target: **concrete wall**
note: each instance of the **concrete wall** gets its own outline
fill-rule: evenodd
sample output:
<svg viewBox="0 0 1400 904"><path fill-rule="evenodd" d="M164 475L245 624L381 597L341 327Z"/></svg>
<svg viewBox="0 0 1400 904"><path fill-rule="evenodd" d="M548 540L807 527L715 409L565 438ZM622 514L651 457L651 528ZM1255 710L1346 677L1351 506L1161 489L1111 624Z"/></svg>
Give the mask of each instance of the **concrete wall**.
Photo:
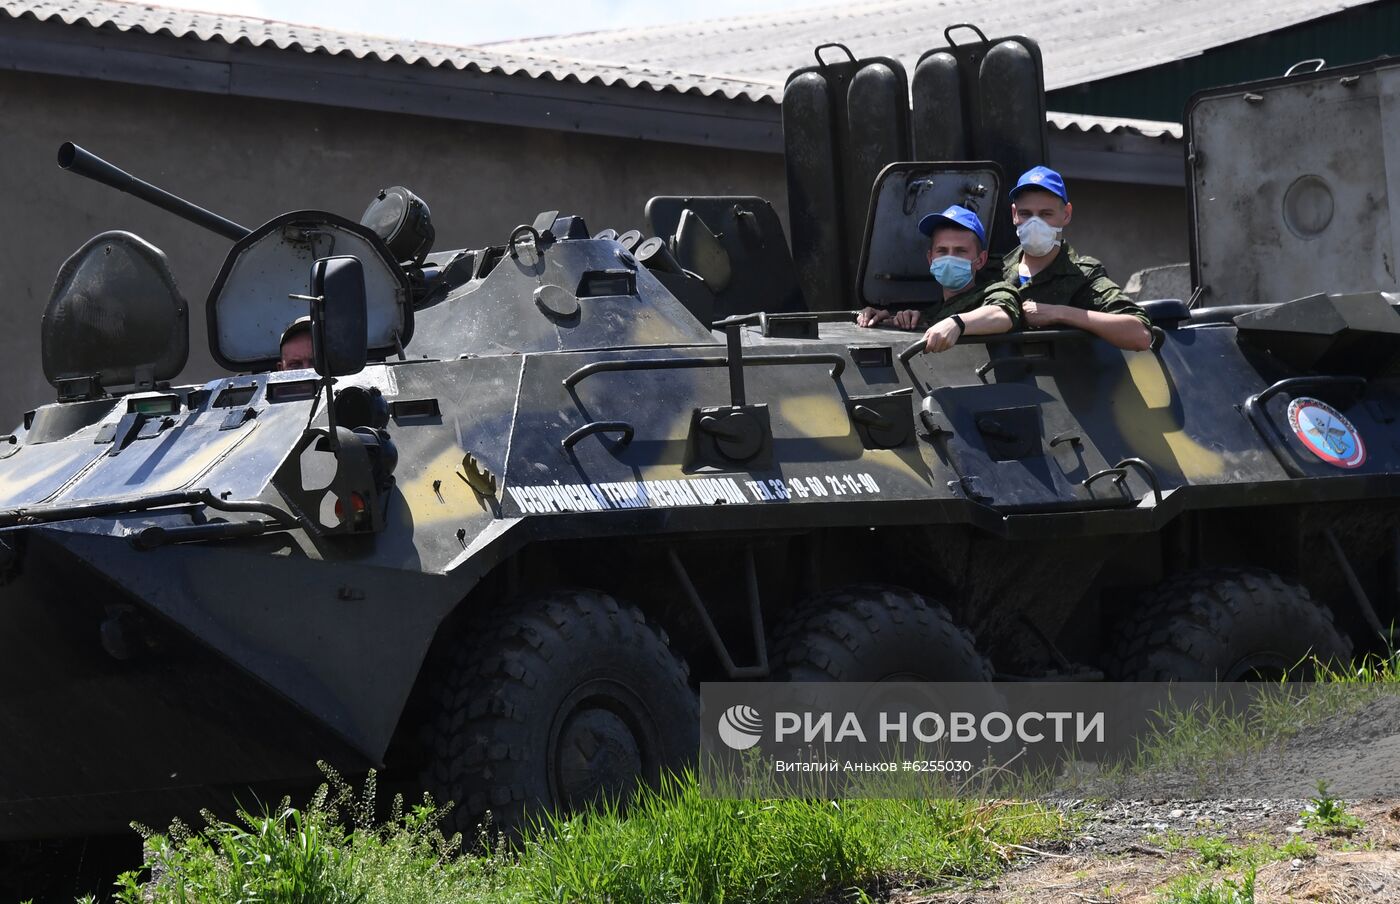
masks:
<svg viewBox="0 0 1400 904"><path fill-rule="evenodd" d="M1072 224L1066 231L1066 239L1080 252L1103 260L1111 277L1121 285L1137 270L1169 263L1184 262L1188 259L1188 232L1184 191L1179 188L1148 186L1069 179L1067 185L1074 209Z"/></svg>
<svg viewBox="0 0 1400 904"><path fill-rule="evenodd" d="M116 191L57 169L53 155L69 139L145 179L252 228L286 209L323 208L356 219L379 187L404 183L430 203L441 249L502 244L510 229L548 208L584 215L591 229L641 227L644 201L655 194L758 194L786 214L783 162L777 155L728 151L160 89L0 71L0 119L6 134L0 145L0 189L6 215L0 221L0 270L5 328L0 335L0 420L13 424L21 411L55 397L40 367L39 324L56 272L63 259L93 234L115 227L135 232L165 251L191 310L190 362L181 379L194 382L220 374L208 354L204 317L206 295L230 242ZM1072 185L1077 213L1072 240L1081 249L1102 258L1121 283L1137 267L1185 259L1184 210L1180 191L1079 181Z"/></svg>

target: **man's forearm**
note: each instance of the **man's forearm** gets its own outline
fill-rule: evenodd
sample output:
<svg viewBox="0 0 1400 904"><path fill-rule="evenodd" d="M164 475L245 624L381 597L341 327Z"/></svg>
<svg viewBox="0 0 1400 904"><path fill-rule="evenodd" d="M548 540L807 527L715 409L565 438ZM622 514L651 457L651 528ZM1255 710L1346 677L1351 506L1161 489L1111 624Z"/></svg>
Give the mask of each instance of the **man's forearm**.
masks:
<svg viewBox="0 0 1400 904"><path fill-rule="evenodd" d="M1151 333L1138 318L1128 314L1112 314L1066 306L1062 306L1057 319L1064 325L1087 331L1103 339L1118 348L1139 351L1150 348L1152 338Z"/></svg>
<svg viewBox="0 0 1400 904"><path fill-rule="evenodd" d="M973 310L960 315L965 325L964 335L987 335L1010 331L1012 324L1011 317L1000 307L988 305Z"/></svg>

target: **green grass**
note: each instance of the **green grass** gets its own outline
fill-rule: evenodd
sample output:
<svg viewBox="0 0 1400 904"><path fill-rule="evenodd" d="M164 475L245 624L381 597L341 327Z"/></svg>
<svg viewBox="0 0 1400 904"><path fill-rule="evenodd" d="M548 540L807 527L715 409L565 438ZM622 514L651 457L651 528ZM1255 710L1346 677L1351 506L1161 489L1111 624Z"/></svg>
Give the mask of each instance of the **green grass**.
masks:
<svg viewBox="0 0 1400 904"><path fill-rule="evenodd" d="M1320 779L1317 783L1317 795L1310 800L1309 806L1299 815L1304 826L1320 833L1338 835L1351 835L1363 828L1362 820L1346 812L1344 802L1330 794L1327 781Z"/></svg>
<svg viewBox="0 0 1400 904"><path fill-rule="evenodd" d="M1236 711L1224 700L1201 700L1188 707L1168 705L1154 712L1155 724L1140 742L1132 769L1168 769L1207 778L1215 774L1218 763L1257 753L1298 735L1330 718L1359 710L1381 693L1395 693L1396 687L1382 688L1347 682L1320 681L1309 685L1286 684L1256 689L1257 695L1246 710Z"/></svg>
<svg viewBox="0 0 1400 904"><path fill-rule="evenodd" d="M461 839L444 837L437 827L439 814L428 801L407 809L397 800L387 820L373 820L373 776L358 794L331 771L329 781L308 805L244 813L235 823L211 819L198 832L178 824L166 833L146 832L147 869L121 877L116 897L120 904L312 904L467 904L471 902L607 902L611 904L739 902L783 904L814 900L865 901L900 883L934 884L991 877L1024 845L1066 832L1066 818L1052 808L1005 801L862 799L840 801L709 798L694 777L669 780L658 790L642 792L624 815L615 805L543 823L514 850L483 836L473 853L462 853ZM152 870L161 878L147 885Z"/></svg>
<svg viewBox="0 0 1400 904"><path fill-rule="evenodd" d="M1134 755L1113 774L1145 773L1160 770L1194 776L1202 786L1209 786L1222 764L1247 758L1308 731L1330 719L1354 713L1380 697L1400 693L1400 650L1381 655L1370 654L1345 665L1331 665L1314 660L1309 665L1314 674L1310 682L1281 681L1274 685L1258 687L1248 709L1234 710L1225 700L1199 700L1188 706L1170 703L1153 712L1155 725L1141 738Z"/></svg>
<svg viewBox="0 0 1400 904"><path fill-rule="evenodd" d="M201 904L214 901L278 904L358 904L418 901L444 902L511 901L521 898L501 895L510 887L514 863L496 846L474 856L460 856L461 838L446 838L437 827L438 813L428 800L407 809L397 797L386 821L375 823L375 775L371 772L359 795L337 774L324 765L328 780L304 808L294 808L285 799L273 812L243 810L236 821L224 822L206 813L206 826L197 832L177 822L164 834L137 827L145 837L148 859L144 870L123 875L117 882L116 900L122 904ZM159 878L153 886L146 884L153 874Z"/></svg>
<svg viewBox="0 0 1400 904"><path fill-rule="evenodd" d="M1182 840L1175 849L1193 851L1199 859L1198 866L1204 869L1215 870L1235 869L1250 870L1273 861L1297 859L1309 859L1317 855L1317 847L1293 836L1279 846L1256 834L1247 837L1243 843L1231 843L1224 835L1204 836Z"/></svg>
<svg viewBox="0 0 1400 904"><path fill-rule="evenodd" d="M1230 844L1227 839L1222 836L1208 836L1192 839L1187 843L1198 855L1203 865L1215 869L1219 869L1233 864L1240 857L1240 852L1238 848Z"/></svg>
<svg viewBox="0 0 1400 904"><path fill-rule="evenodd" d="M1274 693L1262 695L1248 712L1238 713L1205 703L1190 709L1165 709L1157 714L1161 727L1139 748L1135 764L1138 768L1185 767L1194 762L1201 768L1214 768L1214 763L1249 754L1307 731L1322 720L1358 710L1382 694L1394 694L1400 684L1400 652L1380 656L1371 654L1345 666L1330 667L1314 662L1315 680L1306 686L1281 682ZM1264 840L1234 845L1224 835L1187 838L1173 831L1161 839L1168 851L1192 850L1199 858L1191 871L1157 891L1157 904L1252 904L1255 900L1255 872L1258 867L1274 860L1314 858L1319 851L1315 845L1296 837L1276 846ZM1325 780L1317 781L1317 792L1300 816L1304 826L1323 836L1352 835L1363 827L1361 820L1346 811L1345 803L1331 794Z"/></svg>
<svg viewBox="0 0 1400 904"><path fill-rule="evenodd" d="M1360 658L1344 664L1326 664L1313 660L1316 673L1315 681L1336 684L1370 685L1379 684L1400 684L1400 649L1390 648L1386 654L1369 653ZM1395 635L1395 627L1392 625L1391 634Z"/></svg>
<svg viewBox="0 0 1400 904"><path fill-rule="evenodd" d="M1317 846L1293 836L1281 844L1274 844L1261 834L1246 835L1242 842L1233 843L1224 835L1189 837L1173 830L1155 839L1164 849L1172 852L1191 851L1197 856L1187 872L1156 892L1156 904L1253 904L1256 869L1273 861L1315 858L1318 853ZM1319 798L1326 798L1325 783L1320 783Z"/></svg>
<svg viewBox="0 0 1400 904"><path fill-rule="evenodd" d="M1280 859L1294 859L1307 860L1315 858L1319 852L1316 846L1298 837L1292 837L1278 848Z"/></svg>
<svg viewBox="0 0 1400 904"><path fill-rule="evenodd" d="M910 789L908 776L872 780L864 795L833 801L820 796L780 799L759 793L708 794L694 775L669 780L657 791L642 791L625 812L613 805L541 823L516 847L482 834L465 853L461 838L444 836L438 827L442 813L428 799L409 807L396 798L386 819L376 821L374 774L358 792L327 768L328 781L306 805L247 808L231 823L211 817L197 830L178 824L162 834L145 830L147 867L121 877L112 898L120 904L391 904L512 904L516 902L606 902L610 904L868 902L903 884L932 887L990 879L1025 845L1064 835L1073 828L1065 815L1047 805L1009 800L1006 785L1000 799L989 800L990 782L962 799L929 796L937 789ZM1161 729L1138 750L1136 766L1181 766L1245 754L1307 729L1309 721L1351 710L1400 684L1400 655L1366 657L1346 668L1322 669L1306 695L1284 685L1245 715L1206 708L1160 712ZM1316 856L1316 848L1306 842L1230 844L1223 836L1190 839L1168 832L1168 848L1193 851L1199 859L1193 872L1159 891L1161 904L1246 904L1253 901L1254 868L1272 860ZM1319 833L1344 834L1357 822L1323 784L1302 819Z"/></svg>
<svg viewBox="0 0 1400 904"><path fill-rule="evenodd" d="M1158 893L1158 904L1255 904L1255 872L1250 868L1241 878L1215 880L1195 875L1183 876Z"/></svg>

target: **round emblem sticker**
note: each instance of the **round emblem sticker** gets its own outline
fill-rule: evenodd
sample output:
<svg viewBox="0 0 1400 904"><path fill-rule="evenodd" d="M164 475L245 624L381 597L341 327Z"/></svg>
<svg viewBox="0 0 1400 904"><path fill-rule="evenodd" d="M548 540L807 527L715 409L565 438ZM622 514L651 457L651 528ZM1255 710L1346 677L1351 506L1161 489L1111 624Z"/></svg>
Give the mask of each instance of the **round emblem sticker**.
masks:
<svg viewBox="0 0 1400 904"><path fill-rule="evenodd" d="M1291 402L1287 412L1290 426L1296 435L1307 448L1325 462L1341 468L1354 468L1363 464L1366 458L1365 445L1359 433L1347 418L1322 401L1308 397L1298 397Z"/></svg>

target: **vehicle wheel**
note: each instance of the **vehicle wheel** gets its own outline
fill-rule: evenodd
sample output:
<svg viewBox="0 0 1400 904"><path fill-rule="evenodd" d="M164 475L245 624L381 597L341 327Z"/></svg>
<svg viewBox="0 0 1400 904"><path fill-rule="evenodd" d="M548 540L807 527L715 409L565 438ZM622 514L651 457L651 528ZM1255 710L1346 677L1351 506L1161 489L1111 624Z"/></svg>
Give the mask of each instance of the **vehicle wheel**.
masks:
<svg viewBox="0 0 1400 904"><path fill-rule="evenodd" d="M476 630L469 641L456 650L441 682L430 732L431 761L424 781L439 803L456 802L446 823L473 840L489 810L489 833L503 832L513 837L544 811L572 811L602 799L625 801L639 780L655 784L664 770L677 771L695 759L699 745L698 699L688 683L688 667L671 652L665 632L649 623L640 611L595 591L558 591L523 601Z"/></svg>
<svg viewBox="0 0 1400 904"><path fill-rule="evenodd" d="M111 887L112 877L123 871L137 868L141 862L139 840L122 836L93 836L84 838L0 842L0 901L71 901L89 894L98 896Z"/></svg>
<svg viewBox="0 0 1400 904"><path fill-rule="evenodd" d="M977 651L971 633L955 623L947 608L911 591L889 585L857 585L816 595L788 615L774 631L774 678L790 681L841 681L864 682L893 681L991 681L993 674L990 662Z"/></svg>
<svg viewBox="0 0 1400 904"><path fill-rule="evenodd" d="M24 901L42 898L54 893L57 884L49 873L54 861L58 859L42 842L23 842L9 841L0 843L0 901Z"/></svg>
<svg viewBox="0 0 1400 904"><path fill-rule="evenodd" d="M1271 680L1307 673L1303 663L1314 655L1322 661L1347 662L1353 650L1350 641L1335 627L1331 611L1312 599L1307 589L1264 569L1226 568L1189 573L1168 580L1146 594L1141 605L1118 625L1110 649L1109 676L1118 680L1151 681Z"/></svg>

